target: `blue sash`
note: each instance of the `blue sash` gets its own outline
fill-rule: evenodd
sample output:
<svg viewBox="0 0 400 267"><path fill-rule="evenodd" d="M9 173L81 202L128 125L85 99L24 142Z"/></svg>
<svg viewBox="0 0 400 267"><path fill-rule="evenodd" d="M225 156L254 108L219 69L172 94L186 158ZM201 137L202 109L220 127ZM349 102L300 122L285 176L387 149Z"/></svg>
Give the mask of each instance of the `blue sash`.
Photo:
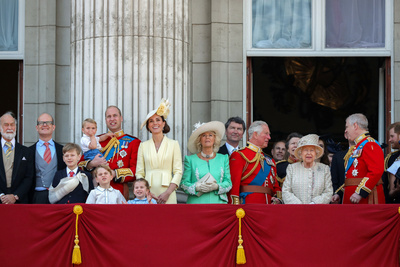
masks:
<svg viewBox="0 0 400 267"><path fill-rule="evenodd" d="M135 138L127 135L126 135L119 139L119 143L118 147L112 147L110 150L109 154L107 156L106 160L109 161L114 155L117 151L121 151L121 146L123 146L127 148L130 142L136 139ZM104 152L103 155L104 157Z"/></svg>
<svg viewBox="0 0 400 267"><path fill-rule="evenodd" d="M264 171L261 167L256 177L248 184L251 185L263 186L265 180L268 176L270 172L271 168L271 166L267 164L265 158L264 161ZM239 195L242 200L242 204L245 204L245 199L247 195L252 194L252 192L244 192Z"/></svg>
<svg viewBox="0 0 400 267"><path fill-rule="evenodd" d="M365 145L366 144L370 141L367 139L365 140L352 152L352 157L351 155L347 163L345 173L345 177L346 175L346 174L349 169L353 163L355 159L355 157L353 157L353 155L356 151L361 150L362 150ZM379 142L378 142L374 139L375 142L379 145L380 145Z"/></svg>

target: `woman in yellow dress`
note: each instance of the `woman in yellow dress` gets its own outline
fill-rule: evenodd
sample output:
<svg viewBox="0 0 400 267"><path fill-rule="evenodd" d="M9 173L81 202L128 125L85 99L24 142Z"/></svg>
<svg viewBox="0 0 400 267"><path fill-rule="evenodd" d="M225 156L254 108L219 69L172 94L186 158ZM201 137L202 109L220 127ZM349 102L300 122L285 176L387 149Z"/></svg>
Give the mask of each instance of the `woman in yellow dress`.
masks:
<svg viewBox="0 0 400 267"><path fill-rule="evenodd" d="M139 147L136 170L136 178L144 178L149 182L151 194L154 194L158 204L176 204L177 200L175 192L181 181L182 175L182 159L180 147L178 142L169 138L163 134L170 132L170 128L167 123L166 119L169 113L169 109L170 105L168 101L163 98L158 108L150 112L141 126L141 130L145 126L152 135L151 139L141 143Z"/></svg>

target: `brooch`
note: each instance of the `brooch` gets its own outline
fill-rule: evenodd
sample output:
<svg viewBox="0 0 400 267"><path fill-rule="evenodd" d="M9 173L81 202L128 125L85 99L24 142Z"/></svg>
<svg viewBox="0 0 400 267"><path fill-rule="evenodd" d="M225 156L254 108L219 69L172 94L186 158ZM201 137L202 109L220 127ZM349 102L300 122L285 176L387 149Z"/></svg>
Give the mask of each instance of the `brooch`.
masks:
<svg viewBox="0 0 400 267"><path fill-rule="evenodd" d="M124 150L121 150L119 153L122 158L124 158L127 154L128 153Z"/></svg>
<svg viewBox="0 0 400 267"><path fill-rule="evenodd" d="M120 168L124 166L124 164L122 160L119 160L117 163L118 167Z"/></svg>
<svg viewBox="0 0 400 267"><path fill-rule="evenodd" d="M352 173L353 177L356 177L358 174L358 170L357 169L353 169Z"/></svg>
<svg viewBox="0 0 400 267"><path fill-rule="evenodd" d="M356 168L358 164L358 159L357 158L353 161L353 165L355 169Z"/></svg>

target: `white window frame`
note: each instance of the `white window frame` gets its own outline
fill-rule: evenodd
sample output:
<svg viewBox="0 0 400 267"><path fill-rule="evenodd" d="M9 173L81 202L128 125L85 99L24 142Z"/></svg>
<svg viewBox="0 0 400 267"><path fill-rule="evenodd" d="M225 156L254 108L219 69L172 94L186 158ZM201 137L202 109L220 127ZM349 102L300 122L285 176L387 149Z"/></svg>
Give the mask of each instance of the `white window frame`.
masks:
<svg viewBox="0 0 400 267"><path fill-rule="evenodd" d="M17 0L19 1L18 26L18 50L16 51L0 51L0 60L22 60L24 59L25 37L25 0Z"/></svg>
<svg viewBox="0 0 400 267"><path fill-rule="evenodd" d="M385 48L325 48L325 0L311 0L312 10L312 39L311 48L305 48L297 49L277 48L261 49L252 47L252 0L247 1L243 1L244 19L244 41L243 46L245 50L244 53L247 57L270 56L283 56L287 57L298 56L311 56L315 57L322 56L353 56L384 57L391 56L393 45L393 13L394 7L393 0L385 0Z"/></svg>

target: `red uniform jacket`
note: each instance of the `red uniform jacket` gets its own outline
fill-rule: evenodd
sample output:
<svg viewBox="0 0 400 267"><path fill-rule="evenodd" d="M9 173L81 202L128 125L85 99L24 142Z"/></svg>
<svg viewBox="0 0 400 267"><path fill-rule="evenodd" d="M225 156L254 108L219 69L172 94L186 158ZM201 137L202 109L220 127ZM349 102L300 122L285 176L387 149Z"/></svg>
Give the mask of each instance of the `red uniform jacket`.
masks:
<svg viewBox="0 0 400 267"><path fill-rule="evenodd" d="M111 186L116 189L117 189L127 198L129 194L127 183L135 180L136 167L138 148L141 141L137 138L133 136L125 134L122 130L115 134L118 142L114 139L109 138L104 141L100 143L103 148L109 148L102 153L105 157L111 169L115 170L116 174L116 178L111 181ZM86 166L87 162L81 162L79 166Z"/></svg>
<svg viewBox="0 0 400 267"><path fill-rule="evenodd" d="M230 168L232 184L232 188L229 194L229 200L232 205L232 196L240 197L242 204L255 203L270 204L272 196L264 193L244 192L240 192L240 186L255 185L270 188L273 196L279 192L279 198L281 193L281 189L276 178L276 168L275 161L271 158L265 155L260 148L248 142L246 147L232 153L230 157ZM256 160L260 156L260 161Z"/></svg>
<svg viewBox="0 0 400 267"><path fill-rule="evenodd" d="M384 171L384 154L379 144L371 137L366 134L363 134L355 140L356 144L353 149L349 153L350 157L346 156L345 166L346 170L345 177L345 182L343 200L343 204L351 204L350 197L355 192L363 197L359 203L364 204L372 203L377 204L385 204L385 198L381 178ZM359 183L352 182L351 179L361 179ZM352 184L347 186L346 183Z"/></svg>

